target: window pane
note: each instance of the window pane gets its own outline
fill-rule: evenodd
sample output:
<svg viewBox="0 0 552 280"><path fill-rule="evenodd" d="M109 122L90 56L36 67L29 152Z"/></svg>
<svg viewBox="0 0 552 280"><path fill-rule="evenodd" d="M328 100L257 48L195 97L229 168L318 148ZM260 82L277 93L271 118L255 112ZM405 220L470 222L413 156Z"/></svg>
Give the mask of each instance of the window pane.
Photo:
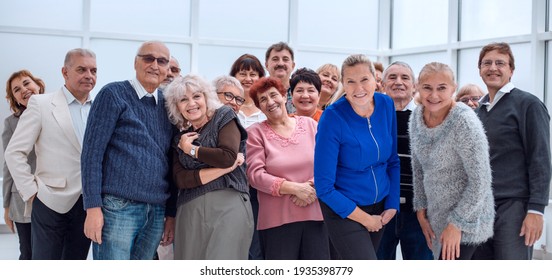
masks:
<svg viewBox="0 0 552 280"><path fill-rule="evenodd" d="M359 1L357 0L341 0L338 5L334 0L303 0L298 2L298 26L297 30L298 36L297 40L300 44L311 45L339 47L350 47L352 46L360 48L377 49L378 37L378 0Z"/></svg>
<svg viewBox="0 0 552 280"><path fill-rule="evenodd" d="M0 26L32 27L43 28L69 30L79 30L82 28L83 14L83 9L82 0L19 0L15 1L0 1Z"/></svg>
<svg viewBox="0 0 552 280"><path fill-rule="evenodd" d="M202 38L211 38L237 40L256 41L266 42L270 44L280 41L288 41L288 22L289 12L288 1L272 1L268 2L253 0L237 0L231 1L209 0L198 1L200 5L199 18L199 36Z"/></svg>
<svg viewBox="0 0 552 280"><path fill-rule="evenodd" d="M91 4L90 26L92 31L134 34L152 34L158 36L166 35L177 36L190 36L190 0L159 0L155 1L143 0L121 0L117 1L107 0L93 0Z"/></svg>
<svg viewBox="0 0 552 280"><path fill-rule="evenodd" d="M411 55L407 55L395 56L391 57L390 62L398 61L402 61L408 63L411 67L417 79L421 69L428 63L433 62L438 62L445 63L450 65L448 59L446 52L438 52L434 53L430 53ZM384 67L388 67L385 64Z"/></svg>
<svg viewBox="0 0 552 280"><path fill-rule="evenodd" d="M434 45L447 43L448 33L448 1L438 0L420 0L416 1L408 0L393 0L392 40L392 48L405 48Z"/></svg>
<svg viewBox="0 0 552 280"><path fill-rule="evenodd" d="M512 82L516 87L534 94L542 100L543 98L543 93L535 92L532 84L531 73L531 45L527 43L525 44L510 44L515 60L515 69L512 78ZM461 50L458 55L459 65L459 87L467 83L473 83L479 85L484 91L486 94L487 90L480 76L478 66L477 66L479 55L481 48Z"/></svg>
<svg viewBox="0 0 552 280"><path fill-rule="evenodd" d="M316 71L318 67L324 64L329 63L336 65L340 70L344 60L350 55L348 54L332 54L313 52L299 52L296 55L296 70L299 68L306 67ZM376 58L372 57L368 57L374 62Z"/></svg>
<svg viewBox="0 0 552 280"><path fill-rule="evenodd" d="M228 75L232 65L237 58L246 53L252 54L258 58L264 67L266 49L260 49L244 47L227 47L219 46L199 45L199 73L201 76L211 80L221 75ZM267 71L264 75L268 75Z"/></svg>
<svg viewBox="0 0 552 280"><path fill-rule="evenodd" d="M531 33L531 25L532 5L530 1L508 0L487 0L483 1L477 0L461 0L460 30L461 28L460 37L462 41L520 35Z"/></svg>

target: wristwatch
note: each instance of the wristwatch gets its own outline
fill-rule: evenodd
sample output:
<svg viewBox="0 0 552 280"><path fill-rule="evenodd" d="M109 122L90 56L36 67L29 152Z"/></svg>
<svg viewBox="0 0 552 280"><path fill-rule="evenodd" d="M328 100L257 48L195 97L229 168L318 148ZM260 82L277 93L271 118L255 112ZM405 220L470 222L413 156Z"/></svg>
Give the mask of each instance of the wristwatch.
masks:
<svg viewBox="0 0 552 280"><path fill-rule="evenodd" d="M191 151L190 149L190 154L193 158L197 158L197 155L196 154L198 146L192 146Z"/></svg>

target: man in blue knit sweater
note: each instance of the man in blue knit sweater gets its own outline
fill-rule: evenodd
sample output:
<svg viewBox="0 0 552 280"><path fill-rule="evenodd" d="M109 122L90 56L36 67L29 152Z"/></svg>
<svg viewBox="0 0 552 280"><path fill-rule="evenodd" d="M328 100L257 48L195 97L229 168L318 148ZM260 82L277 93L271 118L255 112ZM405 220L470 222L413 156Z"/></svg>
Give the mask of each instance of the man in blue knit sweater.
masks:
<svg viewBox="0 0 552 280"><path fill-rule="evenodd" d="M481 50L478 63L480 75L487 87L489 93L480 100L481 105L476 111L485 128L489 143L493 182L492 182L496 214L493 238L479 247L474 258L479 259L515 259L528 260L532 258L533 244L542 236L544 210L548 202L550 188L551 170L550 145L550 118L546 107L536 96L515 87L511 81L515 67L513 55L509 45L505 43L493 43L486 46Z"/></svg>
<svg viewBox="0 0 552 280"><path fill-rule="evenodd" d="M135 79L107 84L99 91L91 110L84 139L82 158L82 175L84 207L87 213L84 229L86 236L93 241L93 259L152 259L161 240L163 244L171 244L174 236L174 221L175 209L174 202L170 199L168 153L173 130L165 109L163 96L157 89L168 73L170 54L169 50L162 42L145 42L139 49L134 62L136 73Z"/></svg>

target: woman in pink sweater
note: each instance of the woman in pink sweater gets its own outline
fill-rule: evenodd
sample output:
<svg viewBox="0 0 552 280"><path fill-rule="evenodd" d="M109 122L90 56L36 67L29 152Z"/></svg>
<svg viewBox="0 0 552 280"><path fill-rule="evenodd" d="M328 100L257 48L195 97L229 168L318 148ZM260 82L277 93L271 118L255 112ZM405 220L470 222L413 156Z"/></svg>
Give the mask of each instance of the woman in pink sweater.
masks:
<svg viewBox="0 0 552 280"><path fill-rule="evenodd" d="M301 116L289 117L285 106L286 98L286 93L279 80L270 77L260 79L254 83L250 90L250 95L257 107L267 116L267 120L252 125L247 129L248 135L246 152L247 176L251 185L258 190L259 209L258 226L262 249L266 259L329 259L328 235L324 225L322 216L313 181L314 171L314 148L317 123L310 118Z"/></svg>

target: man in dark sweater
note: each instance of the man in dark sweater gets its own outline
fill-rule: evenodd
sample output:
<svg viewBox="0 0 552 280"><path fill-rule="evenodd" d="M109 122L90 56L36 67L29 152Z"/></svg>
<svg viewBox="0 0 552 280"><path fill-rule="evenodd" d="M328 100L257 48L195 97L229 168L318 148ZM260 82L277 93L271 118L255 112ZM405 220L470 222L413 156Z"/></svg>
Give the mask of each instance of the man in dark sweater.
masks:
<svg viewBox="0 0 552 280"><path fill-rule="evenodd" d="M400 160L400 194L401 198L400 211L384 228L384 234L377 253L378 259L383 260L392 260L396 259L396 249L400 241L402 258L406 260L426 260L433 259L433 254L427 244L412 204L413 196L411 158L408 125L410 115L416 107L413 97L415 92L415 76L410 66L406 62L396 61L389 65L383 73L383 79L382 83L384 92L393 99L397 116L397 149Z"/></svg>
<svg viewBox="0 0 552 280"><path fill-rule="evenodd" d="M168 153L173 132L173 127L169 120L164 104L164 96L158 92L158 87L168 73L170 54L168 49L162 42L145 42L139 49L135 59L136 79L110 83L103 87L96 98L88 119L82 154L82 175L84 207L87 213L84 229L86 236L93 241L93 259L146 259L151 260L161 240L166 244L170 244L174 236L175 201L170 200Z"/></svg>
<svg viewBox="0 0 552 280"><path fill-rule="evenodd" d="M517 259L528 260L532 258L533 245L542 235L544 207L548 204L551 173L549 115L545 106L536 96L516 88L510 81L515 67L513 55L509 45L505 43L491 43L481 50L478 63L480 75L487 87L488 93L481 101L481 105L476 111L485 128L490 147L490 157L492 172L496 215L494 229L494 237L482 245L475 254L475 259Z"/></svg>

